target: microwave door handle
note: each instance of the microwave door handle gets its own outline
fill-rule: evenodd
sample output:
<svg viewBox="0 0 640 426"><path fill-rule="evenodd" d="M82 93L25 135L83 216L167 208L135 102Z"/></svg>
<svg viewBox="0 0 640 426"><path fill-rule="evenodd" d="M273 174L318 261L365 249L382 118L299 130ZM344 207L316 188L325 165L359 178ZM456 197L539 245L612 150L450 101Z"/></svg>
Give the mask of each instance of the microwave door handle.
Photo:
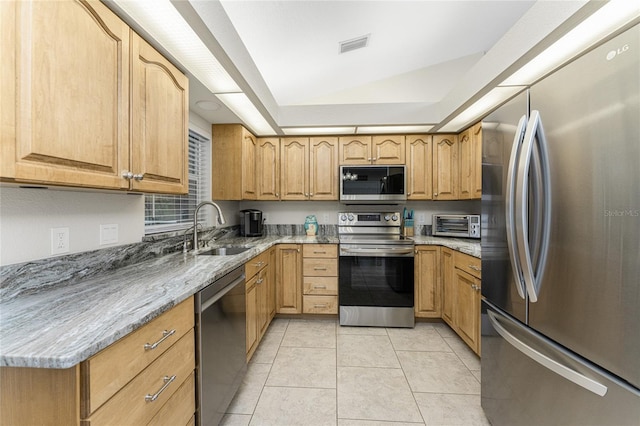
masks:
<svg viewBox="0 0 640 426"><path fill-rule="evenodd" d="M507 174L507 180L505 202L505 210L507 245L516 287L518 293L521 298L525 300L525 290L522 278L522 271L520 266L515 225L515 197L516 175L516 164L519 158L522 142L526 128L527 120L524 114L519 121L513 142L510 157Z"/></svg>

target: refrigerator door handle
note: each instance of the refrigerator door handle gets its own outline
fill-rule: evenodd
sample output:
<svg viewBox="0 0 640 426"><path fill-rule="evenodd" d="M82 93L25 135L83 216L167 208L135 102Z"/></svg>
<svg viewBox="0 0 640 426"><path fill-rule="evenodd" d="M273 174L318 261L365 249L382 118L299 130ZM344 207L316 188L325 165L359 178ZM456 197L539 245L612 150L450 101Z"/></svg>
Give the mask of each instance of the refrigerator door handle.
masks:
<svg viewBox="0 0 640 426"><path fill-rule="evenodd" d="M548 250L549 241L551 209L551 196L548 157L546 141L539 112L534 110L531 114L525 134L516 177L515 200L515 229L520 268L529 299L533 303L537 302ZM532 169L540 171L532 175L539 177L540 183L536 185L542 189L533 193L536 198L533 203L542 205L542 217L540 229L541 237L536 239L539 245L533 250L536 255L535 261L532 257L529 241L529 181L532 159L540 162ZM533 155L534 147L538 151Z"/></svg>
<svg viewBox="0 0 640 426"><path fill-rule="evenodd" d="M519 258L515 225L515 198L516 176L516 168L520 155L522 143L527 124L526 115L523 115L519 121L512 146L507 175L506 193L505 202L505 209L507 245L511 262L516 288L520 297L524 300L526 291L522 276L522 270L518 261Z"/></svg>
<svg viewBox="0 0 640 426"><path fill-rule="evenodd" d="M599 396L603 396L607 393L608 388L602 384L570 368L540 352L523 342L517 338L503 327L497 315L493 311L487 310L488 316L493 327L500 335L515 348L534 361L570 381Z"/></svg>

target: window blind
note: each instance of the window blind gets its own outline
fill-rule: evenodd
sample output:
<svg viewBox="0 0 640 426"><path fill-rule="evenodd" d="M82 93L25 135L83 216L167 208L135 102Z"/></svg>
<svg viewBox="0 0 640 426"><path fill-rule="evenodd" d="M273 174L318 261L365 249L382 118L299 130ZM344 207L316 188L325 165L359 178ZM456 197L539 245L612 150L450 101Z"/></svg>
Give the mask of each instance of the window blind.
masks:
<svg viewBox="0 0 640 426"><path fill-rule="evenodd" d="M211 146L209 138L189 129L189 157L188 161L189 175L189 193L185 195L173 195L151 194L145 196L145 233L149 234L184 229L192 225L194 211L198 203L210 198L210 184L209 180L210 160L210 152ZM211 212L206 208L199 211L199 223L208 224Z"/></svg>

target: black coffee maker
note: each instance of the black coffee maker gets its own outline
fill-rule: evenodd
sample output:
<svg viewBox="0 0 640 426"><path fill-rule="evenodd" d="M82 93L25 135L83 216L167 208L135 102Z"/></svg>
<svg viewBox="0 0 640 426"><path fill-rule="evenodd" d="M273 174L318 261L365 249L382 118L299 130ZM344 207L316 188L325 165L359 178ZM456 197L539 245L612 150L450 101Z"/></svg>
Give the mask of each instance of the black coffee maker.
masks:
<svg viewBox="0 0 640 426"><path fill-rule="evenodd" d="M255 209L247 209L239 211L240 233L241 236L258 237L263 235L263 215L262 211Z"/></svg>

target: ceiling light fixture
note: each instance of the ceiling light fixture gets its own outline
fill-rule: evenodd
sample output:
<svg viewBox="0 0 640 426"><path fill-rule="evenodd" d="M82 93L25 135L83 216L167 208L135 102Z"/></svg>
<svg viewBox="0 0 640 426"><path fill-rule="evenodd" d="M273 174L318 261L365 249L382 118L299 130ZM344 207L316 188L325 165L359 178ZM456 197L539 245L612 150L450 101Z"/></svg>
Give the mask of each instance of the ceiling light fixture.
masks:
<svg viewBox="0 0 640 426"><path fill-rule="evenodd" d="M431 125L400 125L398 126L358 126L356 130L357 134L390 134L421 133L427 133L435 126Z"/></svg>
<svg viewBox="0 0 640 426"><path fill-rule="evenodd" d="M346 135L355 133L355 125L350 127L306 127L286 128L282 128L283 132L287 135L335 135L339 134Z"/></svg>
<svg viewBox="0 0 640 426"><path fill-rule="evenodd" d="M234 113L258 136L264 136L277 134L274 130L250 100L244 93L229 93L227 94L216 94L216 97L219 99Z"/></svg>
<svg viewBox="0 0 640 426"><path fill-rule="evenodd" d="M370 39L370 34L365 34L367 35L362 36L352 39L340 42L339 43L339 52L340 54L367 47Z"/></svg>

